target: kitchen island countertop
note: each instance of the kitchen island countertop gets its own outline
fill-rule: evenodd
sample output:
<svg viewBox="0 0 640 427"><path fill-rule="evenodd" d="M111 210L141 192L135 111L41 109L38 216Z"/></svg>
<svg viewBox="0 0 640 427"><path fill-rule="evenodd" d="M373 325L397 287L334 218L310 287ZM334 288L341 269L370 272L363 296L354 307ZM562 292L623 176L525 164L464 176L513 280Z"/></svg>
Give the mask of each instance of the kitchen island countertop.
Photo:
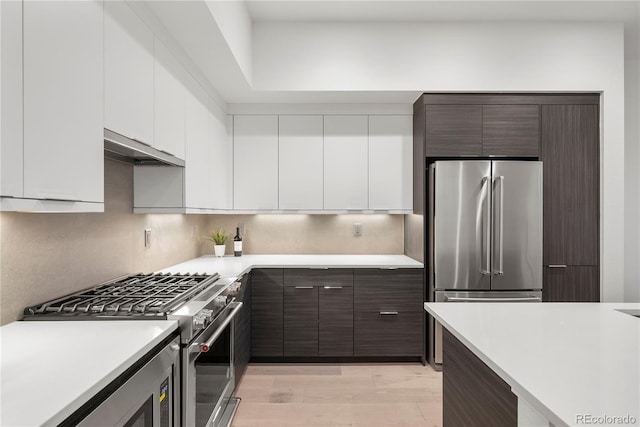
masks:
<svg viewBox="0 0 640 427"><path fill-rule="evenodd" d="M0 327L0 426L43 426L58 425L148 352L177 330L178 322L169 320L127 321L16 321Z"/></svg>
<svg viewBox="0 0 640 427"><path fill-rule="evenodd" d="M231 256L217 257L210 255L204 256L181 263L164 269L158 272L165 273L204 273L209 274L218 273L222 277L239 277L254 268L308 268L319 267L342 268L423 268L423 264L405 255L285 255L245 255L238 257Z"/></svg>
<svg viewBox="0 0 640 427"><path fill-rule="evenodd" d="M520 398L555 426L589 424L584 417L626 417L632 422L619 424L640 425L640 319L617 310L640 311L640 303L555 303L533 304L511 303L425 303L425 309L510 386L512 391L518 398L520 412ZM446 360L444 370L446 376Z"/></svg>

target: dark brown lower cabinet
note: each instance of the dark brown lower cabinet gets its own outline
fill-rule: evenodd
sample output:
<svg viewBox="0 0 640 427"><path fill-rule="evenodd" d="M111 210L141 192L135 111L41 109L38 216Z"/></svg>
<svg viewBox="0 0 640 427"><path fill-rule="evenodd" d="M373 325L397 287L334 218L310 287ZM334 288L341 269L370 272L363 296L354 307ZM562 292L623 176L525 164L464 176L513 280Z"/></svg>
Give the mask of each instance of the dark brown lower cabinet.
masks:
<svg viewBox="0 0 640 427"><path fill-rule="evenodd" d="M499 427L517 427L517 396L512 393L509 385L504 381L446 329L443 329L443 426L453 426L484 427L488 426Z"/></svg>
<svg viewBox="0 0 640 427"><path fill-rule="evenodd" d="M555 268L544 266L543 301L548 302L600 302L599 276L599 266L571 266Z"/></svg>
<svg viewBox="0 0 640 427"><path fill-rule="evenodd" d="M251 356L256 357L283 357L283 269L256 269L251 272Z"/></svg>
<svg viewBox="0 0 640 427"><path fill-rule="evenodd" d="M383 311L378 312L356 311L354 315L354 355L359 357L380 356L398 357L411 356L421 356L424 351L424 343L423 328L424 312L414 311Z"/></svg>
<svg viewBox="0 0 640 427"><path fill-rule="evenodd" d="M319 288L319 337L318 348L319 356L332 357L346 357L354 355L353 330L354 326L353 311L353 286L337 287L327 286Z"/></svg>
<svg viewBox="0 0 640 427"><path fill-rule="evenodd" d="M318 287L310 286L304 286L296 287L288 286L284 288L284 357L309 357L318 356Z"/></svg>
<svg viewBox="0 0 640 427"><path fill-rule="evenodd" d="M396 356L400 357L424 355L424 324L425 314L423 309L424 295L424 273L422 269L354 269L354 356L362 357L377 356Z"/></svg>
<svg viewBox="0 0 640 427"><path fill-rule="evenodd" d="M242 284L241 291L236 297L237 301L243 302L243 307L234 320L235 335L234 340L234 364L236 385L240 381L245 371L251 356L251 289L250 276L247 274L240 280Z"/></svg>

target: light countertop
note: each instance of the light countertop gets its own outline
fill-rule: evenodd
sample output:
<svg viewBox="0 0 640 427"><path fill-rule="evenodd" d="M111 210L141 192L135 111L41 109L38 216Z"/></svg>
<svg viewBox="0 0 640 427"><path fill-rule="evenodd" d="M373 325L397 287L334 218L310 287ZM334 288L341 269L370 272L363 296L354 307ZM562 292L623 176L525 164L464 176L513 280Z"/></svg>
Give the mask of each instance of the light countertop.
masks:
<svg viewBox="0 0 640 427"><path fill-rule="evenodd" d="M178 328L177 321L18 321L0 327L0 426L24 426L57 425Z"/></svg>
<svg viewBox="0 0 640 427"><path fill-rule="evenodd" d="M158 272L165 273L203 273L208 274L219 273L221 277L238 277L254 268L282 268L286 267L297 268L327 267L334 268L423 268L423 264L413 259L403 255L244 255L240 257L229 256L219 257L208 255L187 261L164 269Z"/></svg>
<svg viewBox="0 0 640 427"><path fill-rule="evenodd" d="M636 425L640 425L640 319L615 309L640 310L640 304L588 303L553 303L533 304L511 303L425 303L425 309L505 381L516 395L525 401L556 426L581 424L577 421L578 414L589 414L593 416L635 416Z"/></svg>

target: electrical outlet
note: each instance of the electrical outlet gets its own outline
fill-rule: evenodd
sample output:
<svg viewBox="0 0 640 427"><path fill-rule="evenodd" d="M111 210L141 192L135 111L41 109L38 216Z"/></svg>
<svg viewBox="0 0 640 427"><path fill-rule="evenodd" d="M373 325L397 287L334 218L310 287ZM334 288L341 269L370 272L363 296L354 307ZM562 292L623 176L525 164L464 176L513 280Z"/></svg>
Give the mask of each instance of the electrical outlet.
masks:
<svg viewBox="0 0 640 427"><path fill-rule="evenodd" d="M150 247L151 245L151 229L145 229L144 232L144 246L146 247Z"/></svg>
<svg viewBox="0 0 640 427"><path fill-rule="evenodd" d="M355 237L360 237L362 234L362 224L360 223L354 223L353 226L353 233Z"/></svg>
<svg viewBox="0 0 640 427"><path fill-rule="evenodd" d="M238 231L240 231L240 235L243 236L245 235L245 224L243 223L239 223L238 226L240 230Z"/></svg>

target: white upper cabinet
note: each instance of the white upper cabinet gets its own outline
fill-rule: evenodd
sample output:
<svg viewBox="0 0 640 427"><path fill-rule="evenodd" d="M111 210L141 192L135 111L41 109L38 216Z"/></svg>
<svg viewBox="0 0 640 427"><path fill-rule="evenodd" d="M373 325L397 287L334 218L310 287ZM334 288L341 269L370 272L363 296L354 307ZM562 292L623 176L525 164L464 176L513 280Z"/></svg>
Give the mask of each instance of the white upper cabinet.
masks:
<svg viewBox="0 0 640 427"><path fill-rule="evenodd" d="M208 159L209 167L212 171L213 175L213 183L214 205L215 209L224 210L233 210L233 165L234 161L233 150L233 116L227 115L212 101L210 103L210 113L213 120L211 122L213 137L213 157Z"/></svg>
<svg viewBox="0 0 640 427"><path fill-rule="evenodd" d="M25 1L23 5L24 115L24 197L35 199L49 199L83 201L102 203L104 198L103 145L103 15L102 2L92 1Z"/></svg>
<svg viewBox="0 0 640 427"><path fill-rule="evenodd" d="M106 1L104 5L105 9L104 48L105 91L104 98L104 127L115 132L149 145L153 145L154 117L154 34L123 1Z"/></svg>
<svg viewBox="0 0 640 427"><path fill-rule="evenodd" d="M369 119L369 209L378 210L412 210L413 205L412 194L413 183L412 179L413 133L412 116L408 115L376 115L371 115Z"/></svg>
<svg viewBox="0 0 640 427"><path fill-rule="evenodd" d="M169 153L181 159L185 159L185 113L186 91L180 80L186 72L163 44L156 37L154 46L155 56L154 79L154 115L154 147Z"/></svg>
<svg viewBox="0 0 640 427"><path fill-rule="evenodd" d="M279 120L279 209L314 210L323 210L323 115L280 115Z"/></svg>
<svg viewBox="0 0 640 427"><path fill-rule="evenodd" d="M215 160L215 147L213 139L213 118L209 111L206 98L202 100L189 93L187 97L185 122L186 128L186 137L185 180L186 200L185 204L187 208L194 208L211 209L215 208L214 180Z"/></svg>
<svg viewBox="0 0 640 427"><path fill-rule="evenodd" d="M278 115L243 115L234 117L234 210L273 210L278 209Z"/></svg>
<svg viewBox="0 0 640 427"><path fill-rule="evenodd" d="M368 174L368 117L364 115L343 115L337 116L326 115L324 119L324 210L363 210L368 208Z"/></svg>
<svg viewBox="0 0 640 427"><path fill-rule="evenodd" d="M18 1L0 1L0 44L0 64L1 68L0 77L0 133L0 196L23 197L23 134L22 53L22 3Z"/></svg>

